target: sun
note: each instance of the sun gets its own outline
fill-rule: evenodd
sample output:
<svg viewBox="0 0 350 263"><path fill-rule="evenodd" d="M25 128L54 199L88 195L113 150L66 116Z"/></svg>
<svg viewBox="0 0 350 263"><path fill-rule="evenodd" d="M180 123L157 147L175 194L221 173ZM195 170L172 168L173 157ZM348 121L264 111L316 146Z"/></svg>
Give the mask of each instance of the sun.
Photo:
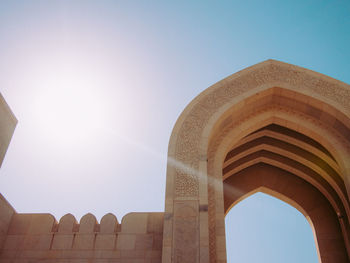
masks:
<svg viewBox="0 0 350 263"><path fill-rule="evenodd" d="M43 140L58 147L65 147L69 146L74 147L81 145L87 145L91 142L98 140L101 132L101 128L108 126L108 116L111 112L108 109L108 99L99 74L90 67L73 61L64 65L58 65L45 73L40 79L40 83L37 83L36 94L32 107L34 111L34 118L33 122Z"/></svg>

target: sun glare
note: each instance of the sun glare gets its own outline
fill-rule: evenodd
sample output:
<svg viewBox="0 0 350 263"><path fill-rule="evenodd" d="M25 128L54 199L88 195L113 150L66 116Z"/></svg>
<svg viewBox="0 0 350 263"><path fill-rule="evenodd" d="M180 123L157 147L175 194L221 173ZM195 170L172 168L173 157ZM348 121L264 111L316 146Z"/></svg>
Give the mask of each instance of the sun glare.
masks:
<svg viewBox="0 0 350 263"><path fill-rule="evenodd" d="M41 79L36 88L37 92L33 106L35 119L34 123L43 137L51 143L53 142L57 145L76 145L80 143L96 140L99 135L99 130L107 125L108 113L108 98L104 95L103 84L99 75L86 65L74 63L65 63L65 65L59 65L47 72Z"/></svg>

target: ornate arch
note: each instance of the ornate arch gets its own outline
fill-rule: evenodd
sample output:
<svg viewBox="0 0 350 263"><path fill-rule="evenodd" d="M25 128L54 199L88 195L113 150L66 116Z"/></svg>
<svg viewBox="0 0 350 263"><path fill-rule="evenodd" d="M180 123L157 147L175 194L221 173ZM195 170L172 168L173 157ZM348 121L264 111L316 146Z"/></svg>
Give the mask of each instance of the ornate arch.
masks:
<svg viewBox="0 0 350 263"><path fill-rule="evenodd" d="M288 172L316 189L326 199L337 218L346 254L350 251L349 239L350 233L348 221L350 217L349 200L350 186L349 181L350 161L350 86L320 74L295 66L272 60L268 60L237 73L217 83L203 92L189 104L179 118L172 133L169 145L163 247L163 262L178 262L179 253L187 257L181 257L182 262L226 262L224 218L225 214L223 182L252 167L261 163ZM332 260L322 244L321 253L323 263ZM192 233L190 238L183 240L175 238L180 233ZM194 210L197 216L184 214L182 207ZM315 233L322 233L322 228L315 228Z"/></svg>
<svg viewBox="0 0 350 263"><path fill-rule="evenodd" d="M321 262L347 262L348 260L346 249L342 240L342 232L339 226L337 217L329 203L320 192L313 188L311 184L305 184L301 179L286 171L263 163L259 163L249 167L238 174L234 177L230 177L224 184L225 189L232 186L239 187L241 191L228 195L225 199L225 213L227 214L232 207L244 199L257 192L263 192L279 199L291 205L303 214L307 219L314 234L315 242L319 260Z"/></svg>

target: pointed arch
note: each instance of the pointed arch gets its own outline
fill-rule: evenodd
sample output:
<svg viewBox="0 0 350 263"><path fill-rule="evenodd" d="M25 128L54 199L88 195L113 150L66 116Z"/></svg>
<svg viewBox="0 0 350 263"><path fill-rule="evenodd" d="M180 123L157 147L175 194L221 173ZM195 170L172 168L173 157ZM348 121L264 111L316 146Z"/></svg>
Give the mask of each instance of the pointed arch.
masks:
<svg viewBox="0 0 350 263"><path fill-rule="evenodd" d="M348 258L341 227L339 223L338 217L327 198L310 184L291 173L287 171L265 163L258 163L245 169L224 181L224 194L225 214L227 214L231 208L239 202L256 192L263 192L271 195L293 206L305 216L309 222L315 235L315 240L320 262L326 262L331 259L334 262L347 262ZM330 253L328 245L331 243L336 244ZM232 187L240 189L233 193L228 189Z"/></svg>
<svg viewBox="0 0 350 263"><path fill-rule="evenodd" d="M280 200L281 201L286 203L300 212L305 218L309 224L310 227L313 234L313 237L317 255L319 262L322 262L319 249L318 241L316 237L316 234L314 224L312 220L305 209L298 203L288 197L265 186L261 186L251 191L247 193L246 193L239 197L235 200L232 203L225 211L225 215L227 215L234 206L257 193L263 193L273 197Z"/></svg>
<svg viewBox="0 0 350 263"><path fill-rule="evenodd" d="M193 258L197 258L196 262L226 262L224 217L225 213L223 181L230 180L243 171L258 164L264 163L291 174L316 189L325 199L333 214L341 233L342 246L346 248L344 253L349 260L350 248L349 240L350 232L349 226L350 212L349 206L350 186L350 89L349 85L312 71L273 60L269 60L241 71L217 83L203 92L188 105L176 123L169 142L164 225L163 262L171 262L175 252L178 253L191 251ZM193 207L198 219L195 223L188 224L183 221L176 221L178 208L187 204ZM175 230L189 227L188 232L195 233L192 242L174 242ZM323 263L334 260L334 256L327 252L327 246L321 245L320 252ZM315 227L317 233L322 233L322 227ZM198 248L192 246L199 243Z"/></svg>

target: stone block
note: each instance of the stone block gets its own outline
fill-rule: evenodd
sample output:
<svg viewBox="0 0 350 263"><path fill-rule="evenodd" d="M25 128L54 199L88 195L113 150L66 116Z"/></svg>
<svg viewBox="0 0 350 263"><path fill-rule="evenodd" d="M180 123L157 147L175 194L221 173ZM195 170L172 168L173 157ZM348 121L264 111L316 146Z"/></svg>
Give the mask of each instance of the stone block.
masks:
<svg viewBox="0 0 350 263"><path fill-rule="evenodd" d="M203 247L205 246L201 247L200 252L200 262L203 263L209 263L209 248L207 247Z"/></svg>
<svg viewBox="0 0 350 263"><path fill-rule="evenodd" d="M55 234L53 240L52 249L71 249L73 244L74 235L72 234Z"/></svg>
<svg viewBox="0 0 350 263"><path fill-rule="evenodd" d="M33 234L42 234L51 233L52 231L53 226L55 223L55 219L52 215L48 214L31 214L31 221L30 226L28 230L28 233Z"/></svg>
<svg viewBox="0 0 350 263"><path fill-rule="evenodd" d="M22 251L18 251L18 253L16 259L26 259L32 261L32 262L38 260L36 259L40 259L47 258L48 252L47 250L20 250Z"/></svg>
<svg viewBox="0 0 350 263"><path fill-rule="evenodd" d="M117 219L114 215L109 213L102 217L100 225L100 233L115 233L117 228L118 223Z"/></svg>
<svg viewBox="0 0 350 263"><path fill-rule="evenodd" d="M226 261L226 251L220 250L222 251L216 251L217 255L217 259L220 260Z"/></svg>
<svg viewBox="0 0 350 263"><path fill-rule="evenodd" d="M94 258L93 263L109 263L109 260L107 259L95 259Z"/></svg>
<svg viewBox="0 0 350 263"><path fill-rule="evenodd" d="M146 251L145 252L145 258L160 259L161 259L162 254L161 250L148 250Z"/></svg>
<svg viewBox="0 0 350 263"><path fill-rule="evenodd" d="M172 247L170 246L165 246L167 247L163 247L162 252L162 262L165 263L171 263L172 261Z"/></svg>
<svg viewBox="0 0 350 263"><path fill-rule="evenodd" d="M95 257L96 251L95 251L91 249L72 249L68 250L55 250L61 252L61 258L78 259L91 259Z"/></svg>
<svg viewBox="0 0 350 263"><path fill-rule="evenodd" d="M123 217L121 227L121 232L124 233L147 233L148 215L147 213L129 213Z"/></svg>
<svg viewBox="0 0 350 263"><path fill-rule="evenodd" d="M94 262L90 259L71 259L70 258L69 263L91 263Z"/></svg>
<svg viewBox="0 0 350 263"><path fill-rule="evenodd" d="M7 235L3 248L5 250L18 250L22 248L24 243L25 235Z"/></svg>
<svg viewBox="0 0 350 263"><path fill-rule="evenodd" d="M225 235L220 235L222 236L217 236L216 241L216 251L226 251L226 240Z"/></svg>
<svg viewBox="0 0 350 263"><path fill-rule="evenodd" d="M95 244L95 249L99 249L103 250L114 249L115 247L116 239L116 235L114 234L97 234Z"/></svg>
<svg viewBox="0 0 350 263"><path fill-rule="evenodd" d="M58 227L58 232L64 234L71 234L73 231L74 225L78 224L75 218L72 214L66 214L60 219Z"/></svg>
<svg viewBox="0 0 350 263"><path fill-rule="evenodd" d="M90 214L87 214L81 218L80 223L79 229L79 233L93 233L97 224L97 220L96 220L95 216L89 213Z"/></svg>
<svg viewBox="0 0 350 263"><path fill-rule="evenodd" d="M0 237L2 237L0 241L0 247L1 247L5 238L4 236L7 234L9 225L11 221L12 216L15 212L15 211L12 207L2 195L0 193Z"/></svg>
<svg viewBox="0 0 350 263"><path fill-rule="evenodd" d="M135 246L136 236L131 234L118 234L117 241L117 249L120 250L131 250L135 249Z"/></svg>
<svg viewBox="0 0 350 263"><path fill-rule="evenodd" d="M153 249L156 250L161 250L163 245L163 236L160 234L157 234L153 235Z"/></svg>
<svg viewBox="0 0 350 263"><path fill-rule="evenodd" d="M162 233L163 231L163 227L164 213L150 213L148 214L147 231L149 233Z"/></svg>
<svg viewBox="0 0 350 263"><path fill-rule="evenodd" d="M173 230L172 232L173 226L173 220L164 220L163 233L163 237L164 239L168 239L172 240L172 238Z"/></svg>
<svg viewBox="0 0 350 263"><path fill-rule="evenodd" d="M8 235L25 235L28 231L30 226L31 218L31 214L14 214L11 220L8 231Z"/></svg>
<svg viewBox="0 0 350 263"><path fill-rule="evenodd" d="M140 259L144 260L145 258L145 251L141 250L121 250L121 257L123 260L124 262L124 259L131 258L136 259Z"/></svg>
<svg viewBox="0 0 350 263"><path fill-rule="evenodd" d="M174 250L179 251L179 253L174 253L174 258L175 262L184 262L184 254L187 258L191 258L191 261L195 262L199 261L199 221L199 206L198 201L190 200L188 201L178 201L174 202L174 233L173 244Z"/></svg>
<svg viewBox="0 0 350 263"><path fill-rule="evenodd" d="M122 263L121 259L109 259L109 261L107 262L112 263Z"/></svg>
<svg viewBox="0 0 350 263"><path fill-rule="evenodd" d="M137 250L148 250L152 249L153 245L153 235L147 234L149 235L136 235L135 248Z"/></svg>
<svg viewBox="0 0 350 263"><path fill-rule="evenodd" d="M117 259L121 258L121 254L119 250L118 250L112 249L114 250L95 250L95 257L98 258L96 257L103 259L108 259L112 260L113 259ZM97 255L98 253L98 257Z"/></svg>
<svg viewBox="0 0 350 263"><path fill-rule="evenodd" d="M92 249L94 248L95 234L76 234L76 235L73 242L73 249Z"/></svg>
<svg viewBox="0 0 350 263"><path fill-rule="evenodd" d="M53 236L52 234L44 234L40 235L27 235L24 240L23 247L24 250L49 250L51 245L51 243Z"/></svg>
<svg viewBox="0 0 350 263"><path fill-rule="evenodd" d="M17 257L17 255L21 252L17 250L2 250L1 254L0 252L1 258L2 259L13 259Z"/></svg>
<svg viewBox="0 0 350 263"><path fill-rule="evenodd" d="M132 259L125 258L125 259L123 258L121 262L124 263L150 263L149 261L145 261L145 259L141 258L130 258Z"/></svg>
<svg viewBox="0 0 350 263"><path fill-rule="evenodd" d="M53 216L49 214L14 214L11 220L11 221L8 232L9 235L24 234L46 234L51 233L55 220Z"/></svg>

